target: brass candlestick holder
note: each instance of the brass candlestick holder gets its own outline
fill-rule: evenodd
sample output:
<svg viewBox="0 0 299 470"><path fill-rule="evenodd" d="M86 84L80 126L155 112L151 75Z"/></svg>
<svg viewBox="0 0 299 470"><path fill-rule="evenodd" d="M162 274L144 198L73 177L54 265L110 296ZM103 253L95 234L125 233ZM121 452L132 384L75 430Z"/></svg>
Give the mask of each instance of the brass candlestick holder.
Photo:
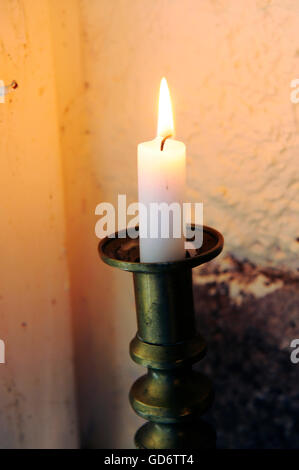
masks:
<svg viewBox="0 0 299 470"><path fill-rule="evenodd" d="M192 365L204 357L206 349L205 341L196 333L192 286L192 268L209 261L217 256L223 249L223 236L213 228L203 226L203 243L200 249L186 250L186 259L174 262L146 263L139 262L139 240L130 238L128 231L117 232L114 239L107 237L100 242L99 247L100 256L105 263L123 270L133 272L138 328L137 334L130 344L130 355L135 362L148 368L148 372L134 383L130 392L130 401L133 408L138 415L149 421L138 430L135 436L135 443L138 448L153 449L181 449L185 448L202 449L215 447L216 438L213 429L199 417L211 406L213 398L212 386L210 380L202 374L192 369ZM200 231L200 227L192 225L189 229Z"/></svg>

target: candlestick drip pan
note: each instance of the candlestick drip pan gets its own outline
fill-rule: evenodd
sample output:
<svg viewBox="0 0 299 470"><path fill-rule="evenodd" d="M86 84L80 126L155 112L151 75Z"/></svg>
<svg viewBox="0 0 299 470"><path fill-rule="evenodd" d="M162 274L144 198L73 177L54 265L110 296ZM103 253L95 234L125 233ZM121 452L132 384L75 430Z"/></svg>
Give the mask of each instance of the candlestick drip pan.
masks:
<svg viewBox="0 0 299 470"><path fill-rule="evenodd" d="M176 261L153 263L141 263L139 257L139 238L133 238L137 229L128 229L113 234L113 238L107 237L102 240L99 246L99 253L104 262L110 265L126 271L137 272L154 272L172 269L191 268L202 264L216 257L222 251L223 245L223 235L213 228L206 226L202 227L192 224L187 227L187 235L186 239L191 245L194 238L194 231L202 231L202 246L199 248L193 248L192 246L185 251L186 255L185 259Z"/></svg>

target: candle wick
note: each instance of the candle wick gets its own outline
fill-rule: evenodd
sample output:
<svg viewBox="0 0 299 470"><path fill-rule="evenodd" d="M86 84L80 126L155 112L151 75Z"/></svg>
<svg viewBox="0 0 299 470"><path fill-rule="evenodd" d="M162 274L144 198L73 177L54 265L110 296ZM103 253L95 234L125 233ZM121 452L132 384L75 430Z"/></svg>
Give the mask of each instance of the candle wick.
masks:
<svg viewBox="0 0 299 470"><path fill-rule="evenodd" d="M160 150L163 151L165 142L166 140L167 139L173 136L170 135L165 136L163 139L162 138Z"/></svg>

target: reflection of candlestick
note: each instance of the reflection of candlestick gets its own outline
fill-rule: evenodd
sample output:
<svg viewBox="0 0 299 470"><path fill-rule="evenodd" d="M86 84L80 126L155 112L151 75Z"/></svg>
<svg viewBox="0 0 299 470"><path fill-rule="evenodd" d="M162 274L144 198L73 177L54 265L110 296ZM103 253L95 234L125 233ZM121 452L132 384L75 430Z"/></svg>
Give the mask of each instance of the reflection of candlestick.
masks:
<svg viewBox="0 0 299 470"><path fill-rule="evenodd" d="M172 261L183 259L185 255L184 246L184 240L181 220L177 231L181 234L180 238L173 238L173 227L174 221L168 213L168 220L150 217L150 203L180 204L181 208L185 198L185 168L186 164L185 147L183 143L173 139L174 131L173 119L169 91L164 77L161 82L160 90L158 124L158 136L153 140L138 145L138 174L139 202L146 206L147 213L139 212L140 241L140 258L142 262L155 262ZM169 237L165 238L161 237L165 228L169 221ZM157 238L151 238L151 232L158 232ZM146 226L147 238L143 238L143 231Z"/></svg>

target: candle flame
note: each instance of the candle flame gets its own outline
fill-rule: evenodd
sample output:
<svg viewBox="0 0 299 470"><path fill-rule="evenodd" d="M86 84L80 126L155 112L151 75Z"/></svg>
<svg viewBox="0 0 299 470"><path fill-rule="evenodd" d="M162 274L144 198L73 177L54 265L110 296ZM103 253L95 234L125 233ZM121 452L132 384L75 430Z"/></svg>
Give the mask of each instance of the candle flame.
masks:
<svg viewBox="0 0 299 470"><path fill-rule="evenodd" d="M159 103L158 124L157 135L163 138L167 136L174 136L174 128L172 108L170 95L166 79L163 77L161 81L160 88Z"/></svg>

